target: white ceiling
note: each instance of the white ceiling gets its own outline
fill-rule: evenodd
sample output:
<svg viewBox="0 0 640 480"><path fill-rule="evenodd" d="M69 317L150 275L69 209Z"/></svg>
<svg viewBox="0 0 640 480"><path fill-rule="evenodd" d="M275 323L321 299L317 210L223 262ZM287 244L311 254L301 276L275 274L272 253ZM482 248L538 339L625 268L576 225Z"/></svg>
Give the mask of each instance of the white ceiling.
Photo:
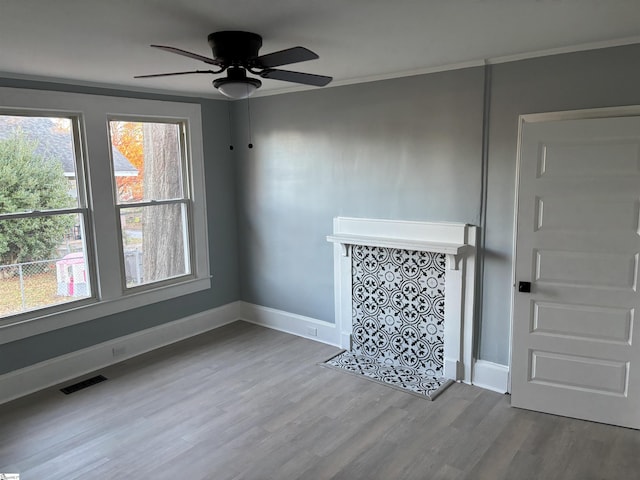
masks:
<svg viewBox="0 0 640 480"><path fill-rule="evenodd" d="M334 76L331 86L412 74L515 58L606 46L640 42L640 0L182 0L0 0L0 76L40 79L219 98L211 83L213 77L202 75L149 79L133 79L134 75L208 68L207 64L148 47L152 43L173 46L211 57L207 34L221 30L245 30L261 34L264 41L261 55L301 44L318 53L321 59L282 68ZM258 94L270 94L308 88L265 79Z"/></svg>

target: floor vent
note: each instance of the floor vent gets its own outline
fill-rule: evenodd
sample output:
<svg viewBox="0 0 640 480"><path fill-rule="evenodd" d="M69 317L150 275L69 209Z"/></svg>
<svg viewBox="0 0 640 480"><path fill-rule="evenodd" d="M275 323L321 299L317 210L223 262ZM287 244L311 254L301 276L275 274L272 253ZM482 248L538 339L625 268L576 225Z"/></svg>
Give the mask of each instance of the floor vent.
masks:
<svg viewBox="0 0 640 480"><path fill-rule="evenodd" d="M67 395L78 391L96 384L108 379L102 375L98 375L69 386L60 389L60 391Z"/></svg>

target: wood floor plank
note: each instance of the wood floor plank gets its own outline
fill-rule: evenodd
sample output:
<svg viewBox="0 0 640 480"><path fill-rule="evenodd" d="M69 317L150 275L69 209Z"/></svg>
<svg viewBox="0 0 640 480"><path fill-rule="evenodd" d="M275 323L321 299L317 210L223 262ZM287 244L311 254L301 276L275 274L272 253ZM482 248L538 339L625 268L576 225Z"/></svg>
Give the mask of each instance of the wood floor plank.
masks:
<svg viewBox="0 0 640 480"><path fill-rule="evenodd" d="M551 480L591 479L608 480L637 478L640 470L640 432L517 409L509 407L509 396L455 383L433 402L318 365L338 352L337 348L242 322L238 322L99 371L109 380L67 396L52 388L0 406L0 471L20 472L24 480L47 478L84 479L122 478L246 480L332 479Z"/></svg>

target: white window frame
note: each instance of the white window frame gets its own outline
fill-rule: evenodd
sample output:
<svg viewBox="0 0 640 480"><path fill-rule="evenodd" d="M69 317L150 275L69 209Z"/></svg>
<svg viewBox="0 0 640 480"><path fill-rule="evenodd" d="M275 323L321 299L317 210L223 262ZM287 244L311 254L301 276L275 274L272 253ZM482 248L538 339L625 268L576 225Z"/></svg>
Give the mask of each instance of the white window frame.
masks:
<svg viewBox="0 0 640 480"><path fill-rule="evenodd" d="M194 277L192 270L194 263L194 249L191 241L193 237L192 190L190 179L191 166L189 161L191 154L189 145L190 129L187 120L178 121L174 118L141 118L140 116L132 117L120 115L110 115L107 122L125 122L144 123L142 122L173 124L180 128L178 133L180 146L180 170L183 195L178 199L154 199L134 202L126 201L119 201L115 178L115 172L112 168L112 180L114 203L118 220L117 225L118 230L122 283L123 289L128 292L147 290L166 285L174 284ZM185 259L187 273L175 277L171 277L161 280L127 287L124 260L124 245L122 241L122 231L120 217L123 210L139 207L151 207L161 205L180 205L184 205L186 211L183 219L186 230L184 234L184 243L187 247L188 254ZM111 143L111 132L109 126L108 134ZM111 163L113 167L113 158Z"/></svg>
<svg viewBox="0 0 640 480"><path fill-rule="evenodd" d="M56 209L27 211L3 214L3 219L44 217L65 214L77 214L81 223L81 232L89 282L91 292L90 296L51 305L19 313L10 317L0 318L0 330L5 322L10 322L16 318L20 320L45 312L52 313L61 311L95 302L95 287L96 283L94 255L92 248L93 243L91 230L87 227L91 226L91 213L88 207L86 182L85 163L83 159L83 133L80 123L80 116L76 113L64 112L52 110L29 110L0 107L0 115L7 115L19 117L29 117L40 118L45 117L65 119L69 120L71 125L71 134L73 141L72 147L74 151L75 182L76 206L62 209ZM0 336L0 344L4 342Z"/></svg>
<svg viewBox="0 0 640 480"><path fill-rule="evenodd" d="M52 110L45 111L18 109L0 107L0 115L40 118L45 117L65 119L70 121L73 142L72 147L74 151L75 182L76 206L67 208L18 212L3 214L2 217L6 219L17 218L27 218L44 217L62 214L77 214L81 223L81 232L84 251L86 258L85 263L91 292L91 296L54 304L48 306L19 313L13 316L0 319L0 329L4 322L14 318L20 318L40 314L45 310L50 313L57 312L95 302L95 287L96 283L95 264L92 260L94 254L92 248L93 242L91 237L92 233L88 227L91 223L91 213L88 207L85 166L83 159L83 133L80 123L80 116L76 113L64 112Z"/></svg>
<svg viewBox="0 0 640 480"><path fill-rule="evenodd" d="M92 286L93 298L14 315L0 320L0 344L43 333L211 288L208 245L202 123L200 104L162 101L62 92L0 87L0 108L41 116L70 116L79 118L80 129L79 142L86 159L88 219L84 229L91 230L87 237L87 255L94 255L96 278ZM191 274L168 282L150 284L145 289L127 289L123 282L121 262L113 260L120 258L119 218L116 214L108 121L112 118L134 117L142 121L155 121L162 119L186 123L188 134L185 140L189 158L188 178L191 206L190 230L192 255ZM81 164L77 175L84 174Z"/></svg>

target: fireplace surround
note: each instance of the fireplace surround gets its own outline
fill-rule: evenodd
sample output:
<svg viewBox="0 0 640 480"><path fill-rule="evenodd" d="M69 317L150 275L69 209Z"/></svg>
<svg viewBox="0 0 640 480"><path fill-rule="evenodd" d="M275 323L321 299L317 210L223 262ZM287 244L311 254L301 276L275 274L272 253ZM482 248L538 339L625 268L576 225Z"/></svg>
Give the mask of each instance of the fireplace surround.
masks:
<svg viewBox="0 0 640 480"><path fill-rule="evenodd" d="M467 224L338 217L333 221L333 234L326 239L334 244L334 272L336 325L340 333L340 346L351 351L368 353L382 363L401 365L411 363L450 379L471 383L476 246L477 228ZM391 342L402 343L407 336L417 340L411 345L418 345L418 351L425 352L424 357L403 353ZM417 311L425 319L418 328L412 318ZM368 304L364 295L384 297ZM402 304L412 303L409 309L403 310ZM397 298L383 298L388 294ZM398 271L403 277L397 279Z"/></svg>

